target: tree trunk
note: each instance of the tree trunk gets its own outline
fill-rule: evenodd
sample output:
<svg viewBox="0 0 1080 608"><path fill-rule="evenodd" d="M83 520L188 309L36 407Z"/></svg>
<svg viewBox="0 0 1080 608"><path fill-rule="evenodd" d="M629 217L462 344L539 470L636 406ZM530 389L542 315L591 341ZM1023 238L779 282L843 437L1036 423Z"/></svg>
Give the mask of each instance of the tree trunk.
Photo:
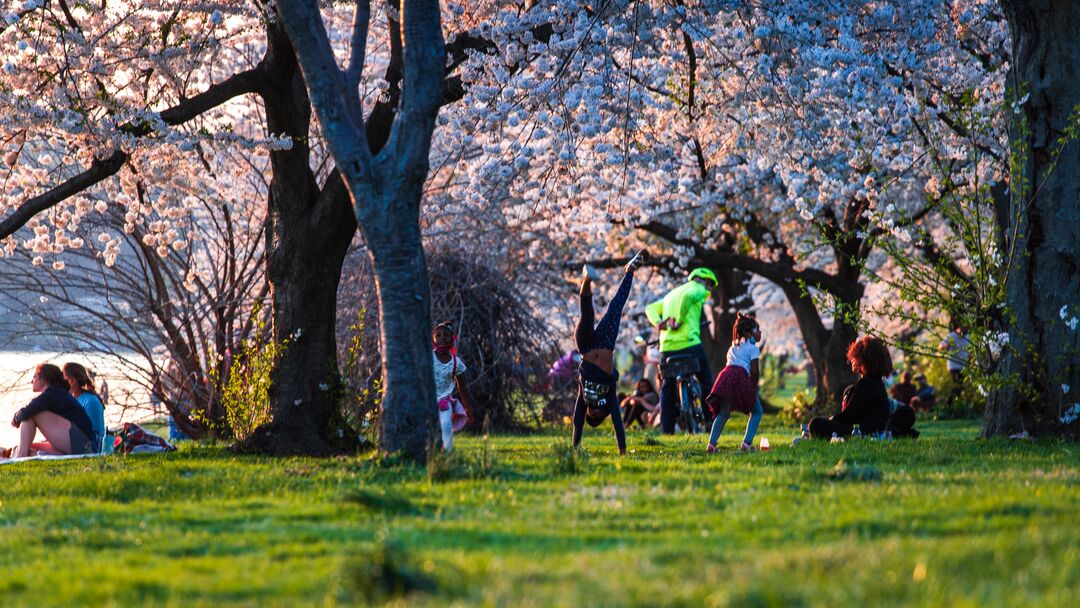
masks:
<svg viewBox="0 0 1080 608"><path fill-rule="evenodd" d="M703 332L702 341L707 354L711 370L715 376L726 364L726 356L731 344L731 333L736 313L730 311L738 309L752 309L752 301L749 295L750 274L746 272L728 267L713 268L719 282L717 303L712 306L712 324L707 332Z"/></svg>
<svg viewBox="0 0 1080 608"><path fill-rule="evenodd" d="M986 437L1005 435L1025 430L1033 434L1059 434L1067 431L1059 422L1062 411L1078 398L1064 392L1063 384L1080 391L1080 331L1068 329L1059 311L1066 306L1065 318L1080 317L1080 231L1080 144L1073 140L1062 148L1063 134L1070 126L1070 115L1080 102L1080 3L1063 0L1001 0L1012 35L1013 62L1008 84L1018 98L1028 97L1017 114L1011 114L1010 137L1014 149L1027 149L1011 179L1009 225L1005 227L1011 257L1006 296L1012 320L1008 327L1011 347L1004 354L999 370L1033 389L1032 393L1008 387L993 391L986 408L982 431Z"/></svg>
<svg viewBox="0 0 1080 608"><path fill-rule="evenodd" d="M832 329L826 329L816 305L810 295L797 285L781 286L796 316L808 355L811 360L817 380L816 393L813 410L815 414L830 415L838 410L844 388L857 380L857 375L852 371L846 359L847 348L857 337L856 329L836 319ZM855 298L856 306L860 298Z"/></svg>
<svg viewBox="0 0 1080 608"><path fill-rule="evenodd" d="M291 45L279 23L268 29L270 48L266 64L268 77L262 91L269 132L292 136L293 148L271 152L273 176L270 184L266 228L267 277L271 287L273 340L284 347L282 357L273 368L269 393L271 422L255 432L246 446L267 454L332 454L326 433L335 406L334 395L339 383L336 340L336 296L344 258L357 226L343 183L333 173L321 193L310 168L309 129L311 120L309 98Z"/></svg>
<svg viewBox="0 0 1080 608"><path fill-rule="evenodd" d="M376 277L380 320L383 390L380 423L380 449L388 453L400 452L415 460L422 460L429 447L428 443L437 422L431 348L430 296L426 265L418 220L418 207L414 204L412 213L393 213L385 215L379 231L364 232Z"/></svg>

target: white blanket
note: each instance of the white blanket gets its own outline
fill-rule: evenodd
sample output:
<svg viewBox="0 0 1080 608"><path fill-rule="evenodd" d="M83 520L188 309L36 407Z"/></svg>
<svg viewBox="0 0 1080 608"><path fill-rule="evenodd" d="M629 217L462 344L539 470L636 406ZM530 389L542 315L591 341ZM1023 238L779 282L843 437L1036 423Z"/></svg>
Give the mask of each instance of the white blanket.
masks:
<svg viewBox="0 0 1080 608"><path fill-rule="evenodd" d="M102 453L93 453L89 454L69 455L42 455L17 458L7 458L9 459L0 458L0 465L11 464L29 461L52 460L58 460L75 459L97 457L106 456Z"/></svg>

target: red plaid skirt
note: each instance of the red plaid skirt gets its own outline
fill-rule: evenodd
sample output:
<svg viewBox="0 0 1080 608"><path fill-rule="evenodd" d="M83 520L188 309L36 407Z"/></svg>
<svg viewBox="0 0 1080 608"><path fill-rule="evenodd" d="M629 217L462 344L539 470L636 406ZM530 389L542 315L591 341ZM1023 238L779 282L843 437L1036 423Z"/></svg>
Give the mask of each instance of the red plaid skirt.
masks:
<svg viewBox="0 0 1080 608"><path fill-rule="evenodd" d="M751 383L749 375L743 367L736 365L727 365L718 375L706 401L716 414L716 401L721 398L729 402L732 410L741 412L749 415L756 402L757 392L755 388Z"/></svg>

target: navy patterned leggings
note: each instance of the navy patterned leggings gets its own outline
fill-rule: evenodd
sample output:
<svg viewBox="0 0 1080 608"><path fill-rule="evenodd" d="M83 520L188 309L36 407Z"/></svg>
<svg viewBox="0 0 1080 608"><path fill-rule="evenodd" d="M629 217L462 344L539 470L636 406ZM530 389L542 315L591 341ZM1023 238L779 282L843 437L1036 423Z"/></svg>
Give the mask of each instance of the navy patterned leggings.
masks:
<svg viewBox="0 0 1080 608"><path fill-rule="evenodd" d="M633 274L626 272L615 295L612 299L599 323L594 327L593 323L595 315L593 306L591 288L582 292L580 296L581 316L575 332L575 336L577 348L582 354L595 350L614 350L620 327L622 310L628 298L633 282Z"/></svg>

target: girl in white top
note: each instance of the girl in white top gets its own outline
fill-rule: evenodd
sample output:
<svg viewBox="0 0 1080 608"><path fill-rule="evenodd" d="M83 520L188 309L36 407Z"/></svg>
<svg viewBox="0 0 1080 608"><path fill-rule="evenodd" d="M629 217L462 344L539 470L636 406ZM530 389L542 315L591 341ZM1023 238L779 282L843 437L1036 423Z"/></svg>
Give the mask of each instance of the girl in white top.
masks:
<svg viewBox="0 0 1080 608"><path fill-rule="evenodd" d="M448 452L452 449L453 433L463 429L468 420L467 407L471 409L471 398L461 376L468 368L456 354L456 339L451 322L442 322L435 326L432 333L433 343L433 366L436 397L444 450ZM456 387L461 398L460 401L452 396Z"/></svg>
<svg viewBox="0 0 1080 608"><path fill-rule="evenodd" d="M720 372L705 402L712 408L715 417L707 449L709 453L716 452L718 439L733 409L748 414L749 419L740 449L746 451L753 450L753 440L764 412L757 391L759 375L760 349L756 343L761 339L760 327L753 317L738 313L733 328L732 343L727 354L727 366Z"/></svg>

